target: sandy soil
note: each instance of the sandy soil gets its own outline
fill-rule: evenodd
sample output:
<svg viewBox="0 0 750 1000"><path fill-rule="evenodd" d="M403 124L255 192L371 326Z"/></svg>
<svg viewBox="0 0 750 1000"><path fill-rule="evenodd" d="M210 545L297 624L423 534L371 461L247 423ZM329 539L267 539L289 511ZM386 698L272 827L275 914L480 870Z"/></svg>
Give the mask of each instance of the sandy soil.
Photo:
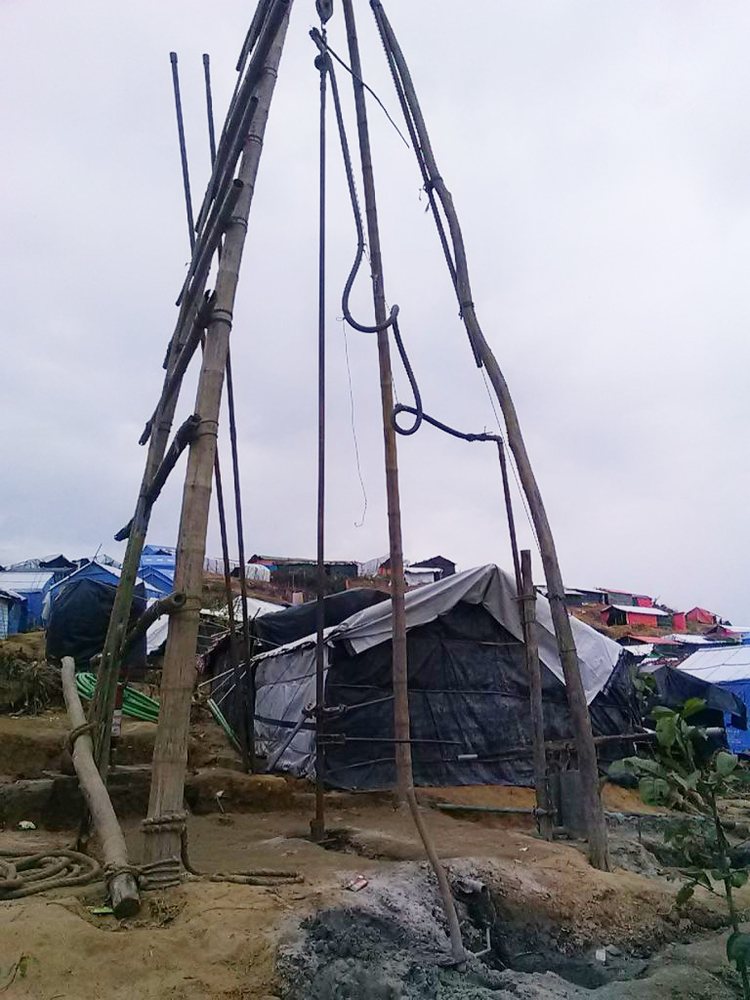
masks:
<svg viewBox="0 0 750 1000"><path fill-rule="evenodd" d="M262 998L275 995L275 949L295 934L301 921L319 911L366 904L369 888L356 895L344 888L354 875L362 874L371 881L410 885L428 877L409 817L384 805L358 808L343 803L329 814L329 826L340 832L334 851L306 841L308 816L297 811L192 817L188 826L192 863L208 873L257 867L296 868L304 877L304 883L270 889L198 881L147 899L140 919L122 926L111 917L93 916L87 907L104 902L103 886L98 885L74 895L63 893L0 904L0 969L7 977L24 954L24 978L17 974L9 995L47 1000L71 998L167 997L182 1000ZM674 911L674 885L622 871L594 872L576 846L544 842L522 833L446 816L429 810L428 821L444 858L471 858L471 870L496 886L503 917L526 936L540 936L567 954L604 942L633 949L652 950L680 930ZM38 844L70 840L68 835L0 833L0 847L22 843L32 850ZM718 925L711 900L697 900L691 912L693 927ZM134 857L139 857L140 835L137 822L127 823L127 835ZM466 860L448 864L454 875L466 868Z"/></svg>

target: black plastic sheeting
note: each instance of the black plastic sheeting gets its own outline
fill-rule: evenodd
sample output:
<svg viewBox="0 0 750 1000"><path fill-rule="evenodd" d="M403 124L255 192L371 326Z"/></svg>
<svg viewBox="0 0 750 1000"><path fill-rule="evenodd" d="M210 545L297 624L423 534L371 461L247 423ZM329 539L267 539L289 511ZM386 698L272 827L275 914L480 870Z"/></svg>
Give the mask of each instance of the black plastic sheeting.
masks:
<svg viewBox="0 0 750 1000"><path fill-rule="evenodd" d="M102 651L117 587L90 579L83 579L72 582L63 588L52 603L46 638L46 654L48 659L61 660L63 656L72 656L75 660L77 670L91 670L90 659ZM144 636L126 654L123 665L131 669L145 668L146 656L146 637ZM130 618L131 626L146 609L145 587L141 584L136 587Z"/></svg>
<svg viewBox="0 0 750 1000"><path fill-rule="evenodd" d="M317 600L250 619L249 628L256 655L298 640L315 633L317 628ZM325 629L339 624L358 612L389 599L389 594L370 588L356 588L323 598ZM212 688L212 694L235 732L239 732L242 718L243 693L237 691L231 679L222 677ZM229 652L229 634L221 638L203 657L203 668L208 677L224 674L231 666ZM247 680L243 669L242 673L243 683Z"/></svg>
<svg viewBox="0 0 750 1000"><path fill-rule="evenodd" d="M727 689L693 676L685 672L667 665L663 665L651 671L645 669L641 672L651 674L656 682L656 692L648 708L660 705L675 709L691 698L699 698L705 702L705 712L697 714L690 719L692 725L723 725L723 714L730 714L732 727L747 730L747 707L740 698ZM709 716L704 713L710 712L715 714ZM721 713L717 719L715 713Z"/></svg>
<svg viewBox="0 0 750 1000"><path fill-rule="evenodd" d="M261 616L253 620L251 624L254 636L268 648L273 648L284 645L315 633L317 626L317 601L311 601L283 611ZM325 629L339 624L360 611L389 599L389 594L370 588L357 588L325 597L324 602Z"/></svg>
<svg viewBox="0 0 750 1000"><path fill-rule="evenodd" d="M461 602L436 621L410 630L407 637L412 757L415 784L422 786L481 784L533 785L529 696L524 647L480 606ZM393 788L395 781L393 730L393 706L391 676L391 643L387 641L358 655L349 655L341 644L334 649L327 678L326 707L342 706L344 712L329 719L326 735L344 737L344 743L327 743L323 763L324 780L328 786L356 791ZM594 700L590 708L594 735L630 733L642 726L630 669L631 656L622 656L606 688ZM564 685L542 664L546 740L570 739L572 734ZM632 753L632 744L608 746L601 763ZM458 760L461 754L477 754L477 760ZM529 748L519 756L518 748Z"/></svg>

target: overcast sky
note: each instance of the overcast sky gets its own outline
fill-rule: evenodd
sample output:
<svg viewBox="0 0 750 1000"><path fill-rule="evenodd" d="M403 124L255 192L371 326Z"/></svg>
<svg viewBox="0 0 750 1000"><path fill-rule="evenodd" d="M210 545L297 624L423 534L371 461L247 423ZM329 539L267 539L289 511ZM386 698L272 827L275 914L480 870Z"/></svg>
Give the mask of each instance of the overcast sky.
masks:
<svg viewBox="0 0 750 1000"><path fill-rule="evenodd" d="M386 6L411 66L442 173L454 195L464 231L480 321L511 386L569 586L604 586L648 593L680 609L702 605L745 625L750 618L748 526L750 467L748 436L750 173L750 6L739 0L464 0L392 0ZM194 199L201 199L209 170L200 54L211 53L216 115L223 119L253 4L229 0L135 0L114 6L87 0L2 0L0 213L2 461L0 475L0 564L61 550L72 557L124 550L111 537L132 513L146 452L136 442L160 391L163 357L188 256L168 53L179 53ZM248 551L310 557L315 553L316 417L317 74L308 30L316 20L313 0L296 0L257 185L232 338L240 437L245 526ZM374 103L370 103L388 301L401 306L402 329L429 413L467 430L493 429L494 417L481 375L473 363L412 156ZM375 339L349 330L347 337L366 513L355 460L340 293L356 244L336 145L332 141L329 198L329 449L327 533L329 558L365 560L388 551ZM444 554L463 568L487 562L510 563L497 460L491 446L454 442L428 427L399 444L406 558ZM364 75L396 118L397 106L367 3L358 0ZM176 542L183 464L155 509L149 541L172 545ZM332 47L345 55L343 18L339 3L328 30ZM372 316L365 268L354 302L364 323ZM517 511L522 545L533 544L520 502ZM193 410L194 376L184 390L180 413ZM207 554L220 552L214 510ZM352 128L350 80L339 72ZM397 370L399 399L410 400L403 373Z"/></svg>

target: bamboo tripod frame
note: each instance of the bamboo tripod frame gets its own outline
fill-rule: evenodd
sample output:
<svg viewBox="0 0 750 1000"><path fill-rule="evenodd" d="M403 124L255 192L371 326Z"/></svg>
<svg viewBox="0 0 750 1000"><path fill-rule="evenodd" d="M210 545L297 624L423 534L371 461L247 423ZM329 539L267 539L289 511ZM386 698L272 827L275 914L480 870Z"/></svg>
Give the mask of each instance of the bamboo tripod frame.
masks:
<svg viewBox="0 0 750 1000"><path fill-rule="evenodd" d="M233 307L263 138L293 0L261 0L239 64L256 68L252 87L247 83L251 70L241 71L227 121L234 121L239 141L224 130L209 187L215 197L205 199L196 224L206 239L197 243L180 302L180 315L167 355L164 392L144 435L149 450L135 514L130 526L122 575L101 662L95 705L97 762L104 776L108 766L111 715L129 611L152 504L150 490L166 453L182 375L205 329L205 345L195 407L200 424L190 443L177 550L175 590L187 595L185 606L171 617L162 684L162 707L157 735L144 855L146 863L179 856L180 827L174 818L182 816L185 763L206 537L220 406L227 366ZM508 387L476 318L460 229L451 198L439 174L407 67L380 3L371 1L378 23L390 43L389 58L409 98L410 129L420 164L431 184L429 197L441 199L453 243L452 276L475 357L485 366L504 415L508 442L517 465L539 538L580 759L590 831L590 854L593 865L608 867L602 807L590 779L596 771L596 754L570 627L562 601L562 579L547 518L527 454ZM409 731L403 560L396 441L392 424L393 396L387 329L378 331L378 343L391 557L393 623L393 676L398 797L410 805L414 796ZM352 62L371 261L376 322L380 327L386 320L382 267L362 79L351 0L343 2ZM524 565L524 628L528 638L534 626L530 568ZM223 245L214 294L206 301L203 297L209 264L223 237ZM242 152L238 178L225 200L217 198L223 182L233 175L232 154ZM533 685L535 748L540 741L541 694ZM535 754L537 779L542 760Z"/></svg>

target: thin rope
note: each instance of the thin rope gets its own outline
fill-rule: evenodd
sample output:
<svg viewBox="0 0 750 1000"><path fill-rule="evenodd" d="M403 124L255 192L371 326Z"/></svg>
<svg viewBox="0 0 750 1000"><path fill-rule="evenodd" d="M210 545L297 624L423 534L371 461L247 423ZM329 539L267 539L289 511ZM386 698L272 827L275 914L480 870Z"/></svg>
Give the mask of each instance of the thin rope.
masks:
<svg viewBox="0 0 750 1000"><path fill-rule="evenodd" d="M342 328L349 394L350 406L350 416L355 458L356 467L363 498L363 508L360 522L355 521L353 526L360 528L364 525L368 506L368 499L362 472L356 427L355 406L347 336L346 323L342 320Z"/></svg>
<svg viewBox="0 0 750 1000"><path fill-rule="evenodd" d="M314 28L310 33L316 43L323 46L350 75L360 83L371 95L376 101L384 113L386 117L408 149L410 148L408 142L381 100L372 88L354 72L351 68L328 44L326 39Z"/></svg>

